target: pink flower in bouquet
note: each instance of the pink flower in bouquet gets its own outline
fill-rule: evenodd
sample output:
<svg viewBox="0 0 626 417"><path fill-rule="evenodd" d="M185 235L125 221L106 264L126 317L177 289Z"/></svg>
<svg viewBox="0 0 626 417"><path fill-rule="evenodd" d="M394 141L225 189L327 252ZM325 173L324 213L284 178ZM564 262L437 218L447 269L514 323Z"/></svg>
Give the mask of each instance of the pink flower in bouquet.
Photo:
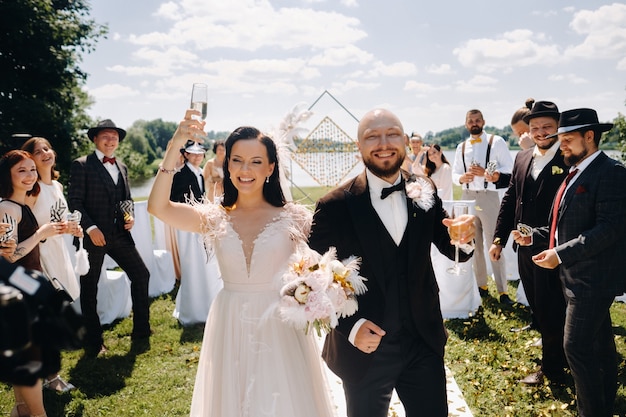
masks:
<svg viewBox="0 0 626 417"><path fill-rule="evenodd" d="M307 334L312 326L320 336L322 330L328 332L338 324L339 318L346 317L354 314L358 308L356 296L364 293L367 289L364 283L365 279L358 274L359 266L359 259L352 257L342 262L336 259L336 248L331 248L322 256L308 248L305 255L296 254L290 268L283 276L285 284L281 290L280 313L284 320L304 329Z"/></svg>

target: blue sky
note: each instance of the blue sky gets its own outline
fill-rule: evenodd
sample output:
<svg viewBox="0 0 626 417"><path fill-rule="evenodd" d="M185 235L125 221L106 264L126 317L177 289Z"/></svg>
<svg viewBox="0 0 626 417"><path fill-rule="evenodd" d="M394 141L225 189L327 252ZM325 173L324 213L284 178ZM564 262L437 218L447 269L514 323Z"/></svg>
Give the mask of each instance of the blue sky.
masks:
<svg viewBox="0 0 626 417"><path fill-rule="evenodd" d="M96 102L87 112L94 118L112 118L119 126L127 128L137 119L177 121L183 117L194 81L209 84L208 130L231 130L241 125L253 125L265 131L272 130L295 105L310 106L326 89L357 118L374 107L387 107L401 117L406 131L435 132L463 124L467 109L481 108L488 125L505 127L513 113L528 97L556 102L561 110L579 107L594 107L604 122L626 112L626 4L600 0L546 1L530 0L513 2L489 0L461 1L369 0L92 0L91 18L109 25L109 36L98 43L95 52L85 56L81 67L90 75L85 87ZM312 108L314 114L304 127L311 128L327 114L353 136L357 123L327 95Z"/></svg>

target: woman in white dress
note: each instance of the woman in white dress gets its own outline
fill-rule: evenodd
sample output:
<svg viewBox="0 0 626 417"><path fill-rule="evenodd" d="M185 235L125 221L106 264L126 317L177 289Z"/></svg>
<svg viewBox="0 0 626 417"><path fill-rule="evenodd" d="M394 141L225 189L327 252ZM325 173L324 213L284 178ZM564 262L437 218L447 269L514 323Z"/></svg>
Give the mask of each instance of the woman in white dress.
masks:
<svg viewBox="0 0 626 417"><path fill-rule="evenodd" d="M28 196L27 201L39 225L53 222L69 227L67 220L68 206L63 193L63 187L57 180L59 173L55 170L56 154L48 140L41 137L33 137L23 144L22 149L31 153L36 165L40 190L38 196ZM49 238L39 244L40 260L43 273L50 279L56 278L75 301L80 295L80 286L72 265L69 252L63 235L57 235ZM54 391L65 392L75 388L72 384L63 380L57 373L44 379L43 386ZM82 236L82 228L77 224L73 222L72 227L68 232L76 236Z"/></svg>
<svg viewBox="0 0 626 417"><path fill-rule="evenodd" d="M449 163L438 144L433 144L428 148L425 166L425 174L433 180L437 187L439 197L443 200L453 200L453 194L452 171Z"/></svg>
<svg viewBox="0 0 626 417"><path fill-rule="evenodd" d="M215 251L225 286L213 302L207 320L194 389L190 416L195 417L315 417L335 415L315 339L281 320L277 308L283 273L287 270L290 258L299 245L305 245L312 214L302 206L286 203L279 182L279 171L276 147L272 140L253 127L239 127L226 140L224 199L220 205L209 202L192 206L169 201L168 191L176 165L177 151L186 141L203 135L204 123L190 118L200 113L189 109L169 144L148 200L148 210L155 216L177 228L202 234L208 247Z"/></svg>
<svg viewBox="0 0 626 417"><path fill-rule="evenodd" d="M203 170L203 174L205 181L206 196L209 200L218 201L220 200L223 194L223 181L224 175L223 168L223 164L225 153L224 141L220 140L214 142L212 149L215 155L214 158L208 160L205 164Z"/></svg>

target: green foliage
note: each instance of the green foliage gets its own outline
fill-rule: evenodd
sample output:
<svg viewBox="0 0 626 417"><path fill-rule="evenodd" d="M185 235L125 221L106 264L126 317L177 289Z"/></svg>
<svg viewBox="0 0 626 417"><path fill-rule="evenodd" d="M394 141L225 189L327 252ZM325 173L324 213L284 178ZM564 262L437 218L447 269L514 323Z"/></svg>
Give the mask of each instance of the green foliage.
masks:
<svg viewBox="0 0 626 417"><path fill-rule="evenodd" d="M81 88L87 76L79 67L82 54L93 51L98 38L105 35L107 28L88 18L89 6L85 0L5 0L0 3L0 88L0 153L12 148L20 146L21 142L10 140L12 133L27 133L48 138L58 153L57 167L64 173L69 172L69 164L80 146L75 146L82 130L91 124L84 110L90 103L88 96Z"/></svg>

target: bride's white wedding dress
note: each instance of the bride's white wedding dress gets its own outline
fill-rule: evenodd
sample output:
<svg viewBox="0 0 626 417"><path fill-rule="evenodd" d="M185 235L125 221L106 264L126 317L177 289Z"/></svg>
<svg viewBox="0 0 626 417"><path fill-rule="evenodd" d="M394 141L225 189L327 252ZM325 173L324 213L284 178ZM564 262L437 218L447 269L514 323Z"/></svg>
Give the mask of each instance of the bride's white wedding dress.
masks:
<svg viewBox="0 0 626 417"><path fill-rule="evenodd" d="M204 218L203 235L207 246L215 250L224 283L223 289L214 300L207 319L191 405L191 417L323 417L335 415L317 344L312 335L281 321L277 309L283 274L288 266L289 259L298 245L303 244L310 226L311 214L303 207L288 203L279 215L264 228L256 238L247 258L241 241L229 220L229 216L220 206L210 204L196 206Z"/></svg>

